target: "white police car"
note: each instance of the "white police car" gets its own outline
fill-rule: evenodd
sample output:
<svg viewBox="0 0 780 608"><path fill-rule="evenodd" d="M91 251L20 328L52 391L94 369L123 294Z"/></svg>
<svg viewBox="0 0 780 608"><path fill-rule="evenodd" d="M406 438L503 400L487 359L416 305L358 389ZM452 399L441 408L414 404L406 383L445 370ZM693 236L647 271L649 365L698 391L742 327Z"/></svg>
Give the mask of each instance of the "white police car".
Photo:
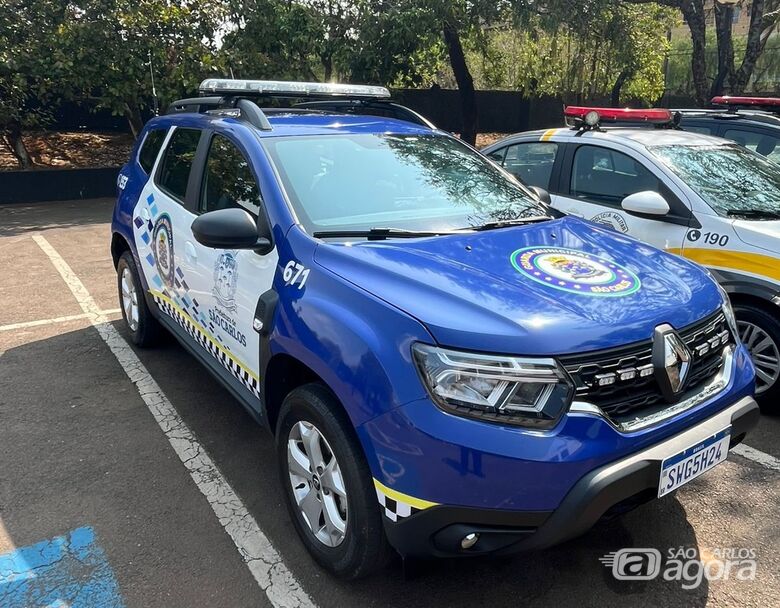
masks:
<svg viewBox="0 0 780 608"><path fill-rule="evenodd" d="M571 107L564 110L571 127L515 134L486 148L482 151L526 184L549 191L553 206L564 212L590 219L707 266L730 294L737 316L742 339L751 351L757 371L757 393L765 410L778 410L780 391L780 204L780 167L762 156L725 139L675 129L673 113L664 109L637 110ZM632 127L601 127L606 122L628 122Z"/></svg>

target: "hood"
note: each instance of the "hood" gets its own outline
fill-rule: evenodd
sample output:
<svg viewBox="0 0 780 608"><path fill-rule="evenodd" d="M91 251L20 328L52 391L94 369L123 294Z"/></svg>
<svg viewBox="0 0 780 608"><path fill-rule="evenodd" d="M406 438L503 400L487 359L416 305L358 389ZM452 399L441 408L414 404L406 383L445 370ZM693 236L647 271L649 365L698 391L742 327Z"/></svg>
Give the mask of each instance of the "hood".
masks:
<svg viewBox="0 0 780 608"><path fill-rule="evenodd" d="M722 301L715 283L702 268L677 256L668 254L610 230L569 216L559 220L502 229L429 238L319 245L315 253L315 262L420 320L440 345L471 350L522 355L559 355L612 347L651 338L655 327L665 322L680 329L715 311Z"/></svg>

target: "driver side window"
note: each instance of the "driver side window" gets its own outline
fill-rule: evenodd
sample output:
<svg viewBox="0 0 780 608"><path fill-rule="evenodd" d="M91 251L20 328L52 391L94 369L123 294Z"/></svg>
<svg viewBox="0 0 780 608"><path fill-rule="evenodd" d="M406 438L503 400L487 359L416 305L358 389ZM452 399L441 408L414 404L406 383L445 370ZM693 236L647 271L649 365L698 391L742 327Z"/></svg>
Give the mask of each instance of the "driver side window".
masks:
<svg viewBox="0 0 780 608"><path fill-rule="evenodd" d="M229 208L243 208L254 215L258 215L262 201L258 185L248 162L244 156L230 140L216 133L212 138L205 168L200 205L200 213Z"/></svg>
<svg viewBox="0 0 780 608"><path fill-rule="evenodd" d="M587 145L582 145L576 150L572 169L570 189L571 196L587 201L612 206L618 206L626 196L643 191L651 191L660 192L660 184L658 178L642 165L627 155L610 149Z"/></svg>

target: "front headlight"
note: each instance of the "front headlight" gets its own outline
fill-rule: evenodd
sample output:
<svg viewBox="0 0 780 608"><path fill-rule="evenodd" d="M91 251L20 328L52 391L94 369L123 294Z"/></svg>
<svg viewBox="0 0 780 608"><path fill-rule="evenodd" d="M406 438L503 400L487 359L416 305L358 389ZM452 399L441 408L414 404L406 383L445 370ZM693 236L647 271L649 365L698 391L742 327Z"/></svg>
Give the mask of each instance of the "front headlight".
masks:
<svg viewBox="0 0 780 608"><path fill-rule="evenodd" d="M412 346L414 358L423 381L436 404L450 413L482 420L539 428L552 428L570 404L575 390L573 384L564 370L552 359L534 359L497 355L478 354L451 350L418 343Z"/></svg>
<svg viewBox="0 0 780 608"><path fill-rule="evenodd" d="M732 335L737 346L740 344L740 338L735 315L729 296L723 287L718 283L718 287L722 297L722 312L723 312Z"/></svg>

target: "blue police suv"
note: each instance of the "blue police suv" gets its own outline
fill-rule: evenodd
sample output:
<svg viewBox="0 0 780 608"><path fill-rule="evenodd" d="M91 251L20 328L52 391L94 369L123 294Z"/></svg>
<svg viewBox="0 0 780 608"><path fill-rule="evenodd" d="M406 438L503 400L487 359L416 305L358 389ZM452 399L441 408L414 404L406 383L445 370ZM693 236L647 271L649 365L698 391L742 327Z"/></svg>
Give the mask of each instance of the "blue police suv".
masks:
<svg viewBox="0 0 780 608"><path fill-rule="evenodd" d="M207 79L198 97L176 101L166 115L149 121L119 176L111 246L126 329L137 346L150 345L163 327L229 389L254 418L274 431L282 489L300 539L318 563L343 578L357 578L379 567L394 549L404 557L500 554L542 548L578 536L602 518L670 493L721 462L757 420L752 363L738 337L729 300L703 268L602 226L557 213L495 164L452 136L422 124L314 107L260 109L260 102L273 97L369 100L373 109L390 94L382 87Z"/></svg>

